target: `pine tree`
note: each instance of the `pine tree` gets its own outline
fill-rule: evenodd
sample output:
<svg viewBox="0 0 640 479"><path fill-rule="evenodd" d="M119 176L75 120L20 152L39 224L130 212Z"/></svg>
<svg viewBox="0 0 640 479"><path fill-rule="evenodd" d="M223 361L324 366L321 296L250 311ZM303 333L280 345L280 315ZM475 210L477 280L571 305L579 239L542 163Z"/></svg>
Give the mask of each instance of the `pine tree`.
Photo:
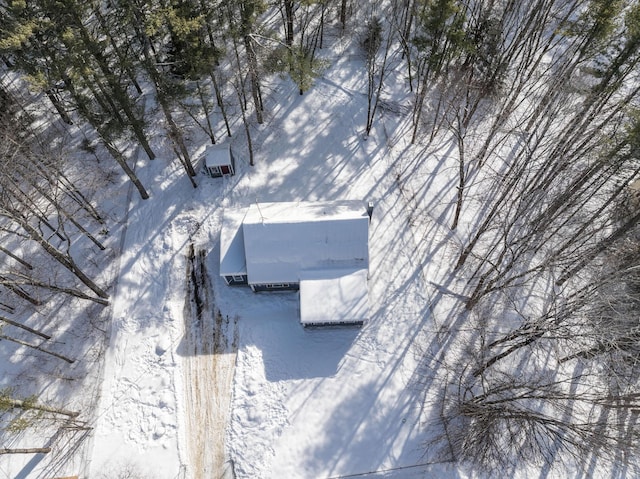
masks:
<svg viewBox="0 0 640 479"><path fill-rule="evenodd" d="M453 0L438 0L432 1L420 0L417 7L419 11L417 19L418 28L414 40L414 44L419 55L416 65L418 83L412 118L413 126L412 143L416 141L424 103L429 85L452 67L452 63L455 59L460 58L465 49L467 37L465 26L466 17L463 7Z"/></svg>

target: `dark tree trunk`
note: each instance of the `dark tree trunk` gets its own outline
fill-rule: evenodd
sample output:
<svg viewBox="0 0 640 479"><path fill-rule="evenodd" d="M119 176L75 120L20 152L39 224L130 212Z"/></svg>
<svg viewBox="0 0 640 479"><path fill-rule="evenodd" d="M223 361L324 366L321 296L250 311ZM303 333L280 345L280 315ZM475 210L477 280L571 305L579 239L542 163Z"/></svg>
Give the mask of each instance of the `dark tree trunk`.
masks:
<svg viewBox="0 0 640 479"><path fill-rule="evenodd" d="M34 269L32 265L16 255L10 251L0 246L0 252L4 253L12 258L17 261L28 269L30 270Z"/></svg>
<svg viewBox="0 0 640 479"><path fill-rule="evenodd" d="M95 284L89 277L85 275L83 271L79 269L71 257L62 253L52 245L27 221L21 218L13 217L12 219L15 221L26 231L30 238L40 244L46 252L63 266L71 272L99 297L105 299L109 297L107 293Z"/></svg>
<svg viewBox="0 0 640 479"><path fill-rule="evenodd" d="M36 345L33 345L24 341L14 338L8 336L0 333L0 340L6 340L24 346L34 349L41 352L58 358L70 364L74 363L75 360L51 351ZM21 401L13 400L17 403L21 403ZM36 407L32 407L32 409L40 409ZM45 411L48 409L41 409ZM16 407L21 407L19 406L13 406Z"/></svg>
<svg viewBox="0 0 640 479"><path fill-rule="evenodd" d="M142 199L145 200L149 198L149 194L144 187L133 170L128 166L126 159L119 151L115 146L110 143L106 138L102 138L102 142L112 156L120 166L127 175L134 185L138 191Z"/></svg>
<svg viewBox="0 0 640 479"><path fill-rule="evenodd" d="M286 43L290 48L293 44L294 38L294 31L293 4L293 0L284 0L285 11L286 19Z"/></svg>
<svg viewBox="0 0 640 479"><path fill-rule="evenodd" d="M62 103L56 94L51 90L46 90L45 93L51 102L61 118L63 122L69 125L74 124L64 107Z"/></svg>
<svg viewBox="0 0 640 479"><path fill-rule="evenodd" d="M24 330L48 340L52 338L48 335L17 322L11 320L3 316L0 316L0 321L1 321Z"/></svg>
<svg viewBox="0 0 640 479"><path fill-rule="evenodd" d="M251 90L254 102L256 113L256 118L258 123L261 124L264 122L263 117L263 107L261 97L260 86L258 76L258 65L254 49L252 43L251 39L248 35L244 37L244 44L247 56L251 86Z"/></svg>
<svg viewBox="0 0 640 479"><path fill-rule="evenodd" d="M345 30L346 26L347 9L347 5L348 1L346 0L341 0L340 13L340 22L343 30Z"/></svg>

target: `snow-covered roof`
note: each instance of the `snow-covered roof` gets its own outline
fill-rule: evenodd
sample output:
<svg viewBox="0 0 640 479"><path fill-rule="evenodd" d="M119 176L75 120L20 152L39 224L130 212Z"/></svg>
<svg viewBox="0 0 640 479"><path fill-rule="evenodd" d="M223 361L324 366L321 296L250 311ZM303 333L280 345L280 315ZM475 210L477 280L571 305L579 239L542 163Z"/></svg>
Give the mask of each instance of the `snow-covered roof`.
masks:
<svg viewBox="0 0 640 479"><path fill-rule="evenodd" d="M367 281L368 271L364 269L336 269L334 270L305 270L300 273L300 320L303 325L313 325L349 323L363 323L368 320L369 313Z"/></svg>
<svg viewBox="0 0 640 479"><path fill-rule="evenodd" d="M232 164L230 146L227 142L224 144L212 144L207 146L204 154L206 167L212 167L228 165Z"/></svg>
<svg viewBox="0 0 640 479"><path fill-rule="evenodd" d="M368 227L369 219L364 203L360 201L330 201L328 202L293 202L252 204L249 208L242 224L246 262L249 283L254 284L285 283L299 283L301 269L332 269L348 267L354 269L368 269Z"/></svg>
<svg viewBox="0 0 640 479"><path fill-rule="evenodd" d="M224 276L237 275L243 275L247 274L246 262L242 226L242 222L247 211L247 208L224 208L223 217L220 239L220 275Z"/></svg>

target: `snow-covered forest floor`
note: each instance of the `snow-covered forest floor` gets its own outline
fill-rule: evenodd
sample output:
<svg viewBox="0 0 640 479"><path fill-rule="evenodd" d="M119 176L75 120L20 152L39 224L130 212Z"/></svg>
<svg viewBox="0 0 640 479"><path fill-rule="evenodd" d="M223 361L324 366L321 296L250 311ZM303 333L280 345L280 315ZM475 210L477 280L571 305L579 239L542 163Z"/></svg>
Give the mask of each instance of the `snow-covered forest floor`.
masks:
<svg viewBox="0 0 640 479"><path fill-rule="evenodd" d="M49 454L7 455L0 460L0 477L49 479L53 477L188 479L219 477L244 479L376 477L380 478L567 477L624 477L628 471L599 464L596 450L586 456L516 463L493 474L457 461L447 427L453 390L464 390L461 377L480 364L476 346L490 340L482 314L502 305L481 305L479 311L467 312L469 270L454 270L457 259L485 211L484 199L500 192L484 189L504 168L516 140L503 141L480 172L470 177L457 229L451 229L459 188L459 146L451 129L443 128L430 142L427 135L412 144L411 109L415 94L408 92L408 75L399 50L390 57L380 105L370 136L364 135L367 116L367 71L359 35L347 36L336 26L328 29L322 54L327 67L303 96L291 79L273 75L263 79L264 125L251 124L255 165L251 167L242 123L236 114L229 141L237 159L234 177L207 178L198 164L197 189L193 188L174 157L160 120L148 129L159 157L150 162L138 151L135 171L152 196L144 202L111 162L81 149L84 130L74 125L64 143L71 173L85 184L99 183L90 199L105 216L103 254L94 247L73 245L99 284L109 285L109 307L76 298L58 298L40 306L25 306L12 314L47 332L51 318L55 318L55 343L45 346L75 360L71 365L1 340L0 353L11 360L3 364L1 386L81 414L67 422L54 421L1 435L3 448L51 446ZM302 328L296 292L254 293L247 287L228 287L219 275L221 218L224 209L258 202L358 199L374 205L370 229L369 321L361 328ZM509 324L520 304L542 308L551 289L540 285L541 277L512 293L504 316L487 320ZM541 348L527 365L520 354L507 357L499 365L514 371L544 365L561 377L570 374L548 358L549 349ZM194 158L199 158L209 140L203 132L192 130L187 139ZM160 119L147 90L147 110ZM215 132L224 139L224 127L218 117Z"/></svg>
<svg viewBox="0 0 640 479"><path fill-rule="evenodd" d="M117 277L108 314L101 322L109 339L92 368L93 388L71 390L97 409L82 411L93 429L76 454L50 465L51 455L24 460L14 456L3 465L6 477L43 477L49 474L79 474L83 477L115 477L126 472L145 477L212 477L211 468L221 466L216 448L225 445L223 469L233 462L236 477L327 477L399 469L398 477L423 477L427 469L440 475L449 467L424 465L424 447L429 438L430 411L423 400L429 393L429 369L421 359L425 342L437 339L432 297L446 267L451 239L439 218L456 198L445 174L439 178L430 171L447 161L447 144L433 150L419 171L413 163L415 149L408 146L406 116L383 111L372 135L364 141L366 75L357 44L334 36L330 66L310 91L300 97L293 82L275 76L265 85L267 122L255 132L256 167L249 167L242 135L230 139L238 159L236 176L217 180L199 174L195 191L169 156L137 164L137 174L149 188L152 198L142 202L125 183L107 204L113 204L120 227L109 232L116 261L109 271ZM304 329L298 322L296 293L254 294L247 288L229 288L218 276L220 219L223 208L261 201L333 200L356 199L375 203L371 231L370 303L371 319L363 328ZM193 244L207 268L209 284L200 327L192 323L188 287L189 249ZM396 75L397 86L389 85L386 101L406 106L409 101L401 74ZM222 352L214 347L217 307L221 313L231 348ZM235 381L218 373L220 361L233 371L236 346ZM434 197L431 209L418 204L417 195ZM55 400L84 407L77 396L66 400L58 395ZM206 143L204 138L192 142L195 151L202 151ZM232 397L226 425L219 424Z"/></svg>

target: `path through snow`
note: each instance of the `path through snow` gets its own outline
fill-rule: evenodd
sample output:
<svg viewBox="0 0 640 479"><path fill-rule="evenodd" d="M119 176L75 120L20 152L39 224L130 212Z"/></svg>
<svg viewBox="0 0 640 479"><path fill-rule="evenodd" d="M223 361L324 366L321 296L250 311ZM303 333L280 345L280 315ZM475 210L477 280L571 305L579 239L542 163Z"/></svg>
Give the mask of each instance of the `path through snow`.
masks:
<svg viewBox="0 0 640 479"><path fill-rule="evenodd" d="M192 242L188 247L186 269L186 297L184 315L184 327L185 333L183 351L184 399L186 423L186 436L189 461L189 476L194 479L227 478L234 477L232 463L225 457L225 432L230 413L231 391L237 347L237 321L222 316L215 306L212 285L207 267L205 248L196 248Z"/></svg>

